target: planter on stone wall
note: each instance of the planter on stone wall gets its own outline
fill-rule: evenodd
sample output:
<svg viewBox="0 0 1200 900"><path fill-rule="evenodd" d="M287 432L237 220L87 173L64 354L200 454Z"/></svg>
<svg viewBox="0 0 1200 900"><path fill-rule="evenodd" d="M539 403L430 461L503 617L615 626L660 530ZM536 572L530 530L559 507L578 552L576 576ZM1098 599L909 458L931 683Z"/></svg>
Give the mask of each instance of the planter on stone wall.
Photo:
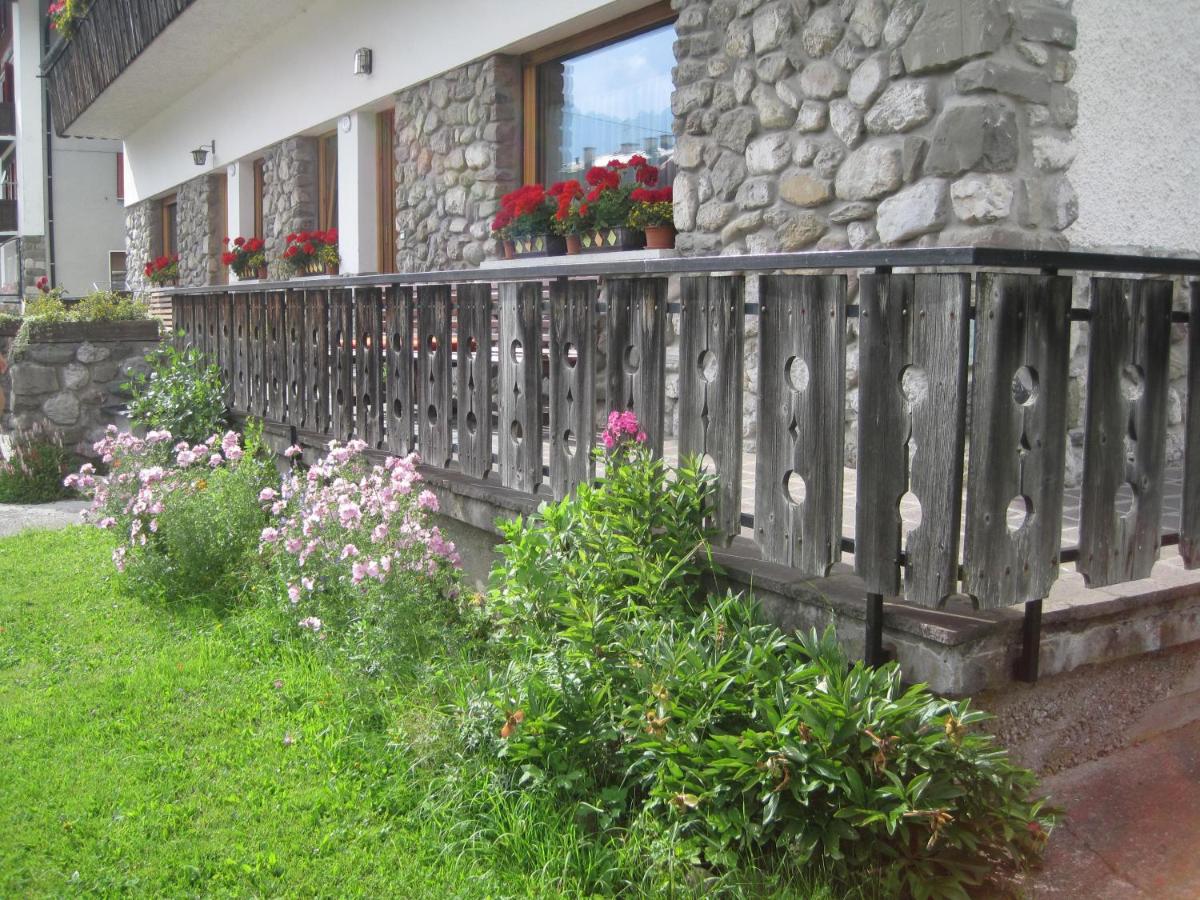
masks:
<svg viewBox="0 0 1200 900"><path fill-rule="evenodd" d="M566 245L563 237L556 235L532 235L513 238L514 248L515 258L557 256L566 254Z"/></svg>
<svg viewBox="0 0 1200 900"><path fill-rule="evenodd" d="M645 244L645 236L643 232L623 227L603 228L586 231L580 235L582 253L588 253L614 251L623 251L641 249Z"/></svg>

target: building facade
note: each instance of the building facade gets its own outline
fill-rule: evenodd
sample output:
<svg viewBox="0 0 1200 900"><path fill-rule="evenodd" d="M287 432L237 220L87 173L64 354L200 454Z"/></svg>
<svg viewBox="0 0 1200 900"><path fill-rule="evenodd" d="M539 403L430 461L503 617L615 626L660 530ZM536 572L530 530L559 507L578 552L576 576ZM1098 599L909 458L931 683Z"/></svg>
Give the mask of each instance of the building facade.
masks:
<svg viewBox="0 0 1200 900"><path fill-rule="evenodd" d="M50 126L46 89L40 71L46 49L56 37L49 25L45 2L6 2L0 3L0 229L0 298L13 305L34 291L41 276L71 295L82 295L96 288L125 287L125 244L122 147L119 140L60 136Z"/></svg>
<svg viewBox="0 0 1200 900"><path fill-rule="evenodd" d="M273 276L284 274L280 259L287 233L337 226L344 274L472 267L497 257L489 226L503 194L522 184L578 177L593 163L640 153L660 164L673 185L677 252L686 255L950 245L1161 251L1194 255L1200 248L1200 213L1187 188L1200 178L1199 123L1170 111L1200 107L1200 32L1177 23L1197 20L1200 0L1131 6L1118 0L730 0L570 0L497 4L466 0L280 2L250 7L227 0L157 0L162 10L114 60L78 39L54 50L47 63L59 127L65 134L124 141L127 242L131 286L144 289L141 266L158 255L179 253L182 284L217 283L228 277L218 260L225 237L263 236ZM1181 454L1184 343L1180 329L1170 406L1173 459ZM119 29L127 2L96 0L88 14L98 34ZM848 364L850 413L856 402L857 352L852 344ZM70 88L72 71L101 71L89 89ZM1070 398L1071 426L1081 428L1083 387ZM1082 387L1087 344L1073 351L1072 369ZM755 391L754 350L748 345L747 391ZM1067 477L1078 480L1080 453L1074 449ZM847 425L847 457L854 463L853 426ZM752 443L757 428L749 412L744 433ZM677 346L667 364L678 370Z"/></svg>

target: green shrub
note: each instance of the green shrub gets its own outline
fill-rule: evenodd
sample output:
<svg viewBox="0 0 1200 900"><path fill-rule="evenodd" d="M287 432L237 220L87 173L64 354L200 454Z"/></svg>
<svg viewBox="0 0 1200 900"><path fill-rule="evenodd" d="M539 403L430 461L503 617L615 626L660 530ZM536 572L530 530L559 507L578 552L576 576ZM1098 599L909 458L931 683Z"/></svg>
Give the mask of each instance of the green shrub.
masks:
<svg viewBox="0 0 1200 900"><path fill-rule="evenodd" d="M244 448L237 433L213 434L203 444L174 443L169 431L153 431L143 438L111 428L96 448L110 473L100 476L89 463L67 479L68 484L88 493L93 501L86 518L102 528L114 530L119 541L112 558L132 593L171 599L201 597L220 606L236 595L245 583L256 558L259 536L267 518L258 495L278 480L273 455L262 446L261 424L247 427Z"/></svg>
<svg viewBox="0 0 1200 900"><path fill-rule="evenodd" d="M0 503L45 503L71 496L72 492L65 487L62 482L74 463L74 454L66 449L59 434L39 423L28 430L16 434L12 439L9 459L0 461Z"/></svg>
<svg viewBox="0 0 1200 900"><path fill-rule="evenodd" d="M73 321L129 321L150 319L150 312L147 304L127 294L105 291L94 291L83 298L69 311Z"/></svg>
<svg viewBox="0 0 1200 900"><path fill-rule="evenodd" d="M35 339L39 330L59 323L129 321L150 319L149 308L145 303L130 296L104 291L95 291L71 306L64 303L62 290L57 288L39 294L26 301L20 329L12 344L11 354L14 359L20 359L24 354L31 340Z"/></svg>
<svg viewBox="0 0 1200 900"><path fill-rule="evenodd" d="M146 356L151 371L136 373L124 387L133 394L128 410L134 424L144 429L169 431L175 439L197 443L222 430L226 422L225 386L218 367L207 363L202 353L194 348L183 351L168 343Z"/></svg>
<svg viewBox="0 0 1200 900"><path fill-rule="evenodd" d="M796 639L757 621L755 604L737 596L705 598L704 501L710 482L689 463L674 472L637 445L625 444L611 457L603 486L579 488L577 499L546 505L536 521L509 524L488 600L495 658L500 661L480 691L462 704L467 747L504 760L521 779L557 793L597 826L624 826L637 834L666 835L648 869L648 889L676 883L694 865L722 871L778 858L826 864L842 880L881 882L888 896L965 896L965 889L1035 859L1055 818L1036 798L1033 774L1014 766L979 725L985 716L962 702L941 700L923 686L903 687L895 664L876 670L849 665L831 637Z"/></svg>

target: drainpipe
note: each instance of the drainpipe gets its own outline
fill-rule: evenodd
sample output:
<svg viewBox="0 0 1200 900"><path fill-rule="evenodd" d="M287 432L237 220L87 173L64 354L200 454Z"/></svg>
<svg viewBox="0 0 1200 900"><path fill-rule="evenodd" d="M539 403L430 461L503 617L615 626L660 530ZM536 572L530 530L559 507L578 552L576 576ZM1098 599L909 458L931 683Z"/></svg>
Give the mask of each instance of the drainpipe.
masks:
<svg viewBox="0 0 1200 900"><path fill-rule="evenodd" d="M45 159L46 205L46 250L47 274L50 285L56 286L55 220L54 215L53 182L53 154L52 150L53 130L49 97L44 75L39 72L38 77L41 81L41 96L43 107L44 130L43 141L43 151ZM44 61L49 49L49 37L48 28L42 27L42 44L40 58Z"/></svg>

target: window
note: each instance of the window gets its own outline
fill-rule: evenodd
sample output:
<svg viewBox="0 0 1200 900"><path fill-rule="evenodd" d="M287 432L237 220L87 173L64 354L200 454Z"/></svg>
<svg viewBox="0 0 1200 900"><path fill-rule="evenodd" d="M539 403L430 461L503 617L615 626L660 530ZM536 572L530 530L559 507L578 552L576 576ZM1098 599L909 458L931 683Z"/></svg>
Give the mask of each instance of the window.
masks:
<svg viewBox="0 0 1200 900"><path fill-rule="evenodd" d="M378 268L381 273L396 272L396 220L394 132L394 108L378 114L377 120L378 214Z"/></svg>
<svg viewBox="0 0 1200 900"><path fill-rule="evenodd" d="M253 161L253 232L252 236L263 238L265 234L264 219L265 195L265 159L260 158Z"/></svg>
<svg viewBox="0 0 1200 900"><path fill-rule="evenodd" d="M582 179L588 167L639 153L658 166L667 166L662 183L669 184L674 171L670 165L674 146L671 105L674 29L668 4L657 4L631 16L530 55L524 69L524 180L548 183L568 179Z"/></svg>
<svg viewBox="0 0 1200 900"><path fill-rule="evenodd" d="M173 194L163 198L160 202L161 206L161 232L160 243L161 255L172 256L178 252L177 236L178 216L177 196Z"/></svg>
<svg viewBox="0 0 1200 900"><path fill-rule="evenodd" d="M110 251L109 258L110 291L122 292L127 290L126 273L126 255L124 251Z"/></svg>
<svg viewBox="0 0 1200 900"><path fill-rule="evenodd" d="M337 227L337 131L318 137L318 195L317 226L320 231Z"/></svg>

